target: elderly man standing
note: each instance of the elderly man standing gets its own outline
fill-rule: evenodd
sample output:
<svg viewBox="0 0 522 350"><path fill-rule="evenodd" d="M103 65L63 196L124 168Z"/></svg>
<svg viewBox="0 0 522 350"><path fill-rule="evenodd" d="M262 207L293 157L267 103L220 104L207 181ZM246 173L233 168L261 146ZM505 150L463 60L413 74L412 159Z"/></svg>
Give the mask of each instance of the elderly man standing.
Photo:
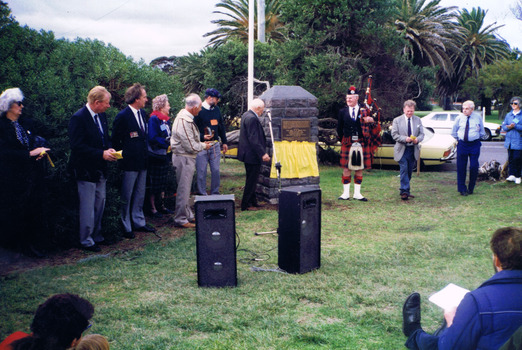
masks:
<svg viewBox="0 0 522 350"><path fill-rule="evenodd" d="M189 198L195 169L196 159L198 152L211 148L211 142L201 142L199 130L194 122L194 118L201 111L202 105L201 98L195 94L189 94L185 100L185 108L180 111L176 117L173 124L171 136L172 162L176 174L177 184L178 182L174 220L175 226L185 228L195 228L194 215L189 205Z"/></svg>
<svg viewBox="0 0 522 350"><path fill-rule="evenodd" d="M193 119L198 128L200 133L200 141L215 141L210 149L199 152L196 158L196 165L197 181L196 186L198 195L207 195L206 188L207 163L210 165L211 179L210 195L219 194L220 180L220 168L221 150L218 136L223 144L223 151L226 153L228 149L226 133L224 122L217 104L222 95L214 88L210 88L205 91L205 100L202 104L202 108L198 115Z"/></svg>
<svg viewBox="0 0 522 350"><path fill-rule="evenodd" d="M79 231L81 247L86 250L96 252L101 250L98 244L103 244L105 240L101 233L101 223L105 205L106 193L107 162L117 160L114 154L115 150L111 147L107 121L105 112L110 106L111 95L103 86L97 86L89 91L87 98L87 104L75 113L71 118L69 124L69 137L71 148L71 154L69 164L69 169L77 182L79 201Z"/></svg>
<svg viewBox="0 0 522 350"><path fill-rule="evenodd" d="M462 113L456 119L452 131L452 136L458 140L457 155L457 174L458 192L463 196L473 194L478 174L480 150L481 146L480 139L485 136L485 132L482 118L477 114L473 113L475 106L473 101L467 100L462 105ZM470 162L470 172L468 185L466 188L466 173L468 158Z"/></svg>
<svg viewBox="0 0 522 350"><path fill-rule="evenodd" d="M413 100L408 100L404 102L403 109L404 114L394 119L392 126L392 137L396 142L394 148L394 159L399 163L400 169L400 195L402 200L407 200L414 197L410 192L410 182L412 175L414 165L420 154L420 143L424 138L424 134L421 119L414 115L416 104Z"/></svg>
<svg viewBox="0 0 522 350"><path fill-rule="evenodd" d="M359 97L359 93L355 87L351 86L347 92L346 97L346 106L339 111L337 128L338 136L341 141L341 159L340 164L343 169L342 177L343 189L343 193L339 196L339 200L350 200L350 186L352 169L354 172L354 190L353 199L365 202L369 200L361 194L361 186L363 178L363 168L371 169L373 157L373 153L378 144L375 141L381 130L379 125L370 115L368 109L358 103ZM351 157L357 149L361 149L363 159L355 161Z"/></svg>
<svg viewBox="0 0 522 350"><path fill-rule="evenodd" d="M264 102L260 99L254 99L251 104L251 109L244 113L241 119L240 133L237 159L244 162L246 173L246 181L241 206L242 211L248 210L249 207L259 207L255 193L257 183L261 168L262 162L268 162L270 158L266 151L266 137L262 126L259 120L264 110Z"/></svg>
<svg viewBox="0 0 522 350"><path fill-rule="evenodd" d="M143 209L146 187L147 164L148 150L146 113L143 109L148 100L146 92L143 86L139 84L135 84L127 89L124 96L128 106L118 113L113 124L113 145L115 149L122 150L123 159L118 162L123 172L121 192L122 205L121 210L121 221L124 229L123 236L130 239L136 238L133 231L151 232L155 232L154 228L146 223Z"/></svg>

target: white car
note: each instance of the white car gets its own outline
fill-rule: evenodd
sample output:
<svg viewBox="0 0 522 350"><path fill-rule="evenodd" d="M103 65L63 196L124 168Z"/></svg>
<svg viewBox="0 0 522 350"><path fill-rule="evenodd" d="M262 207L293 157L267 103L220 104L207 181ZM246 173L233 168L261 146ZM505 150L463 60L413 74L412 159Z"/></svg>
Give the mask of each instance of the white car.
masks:
<svg viewBox="0 0 522 350"><path fill-rule="evenodd" d="M445 111L441 112L432 112L425 116L421 118L423 126L429 130L439 134L451 134L452 129L456 118L460 113L456 111ZM489 141L492 137L496 137L500 135L501 128L500 124L485 122L484 125L486 135L481 139L484 141Z"/></svg>

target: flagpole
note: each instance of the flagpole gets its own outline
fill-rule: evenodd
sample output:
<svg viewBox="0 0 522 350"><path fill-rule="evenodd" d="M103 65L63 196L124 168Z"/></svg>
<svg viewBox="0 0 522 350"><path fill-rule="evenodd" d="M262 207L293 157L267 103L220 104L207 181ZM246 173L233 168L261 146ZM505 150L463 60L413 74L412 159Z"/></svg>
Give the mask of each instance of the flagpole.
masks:
<svg viewBox="0 0 522 350"><path fill-rule="evenodd" d="M250 109L254 94L253 89L254 65L254 5L256 0L249 0L249 32L248 59L248 108Z"/></svg>

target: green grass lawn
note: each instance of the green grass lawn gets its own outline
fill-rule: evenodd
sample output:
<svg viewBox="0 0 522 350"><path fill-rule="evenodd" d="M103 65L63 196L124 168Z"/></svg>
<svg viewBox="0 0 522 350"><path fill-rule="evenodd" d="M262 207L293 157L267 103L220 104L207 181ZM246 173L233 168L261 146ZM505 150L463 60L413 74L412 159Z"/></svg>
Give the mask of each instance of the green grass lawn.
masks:
<svg viewBox="0 0 522 350"><path fill-rule="evenodd" d="M17 330L28 331L34 309L50 295L65 292L76 293L91 300L96 309L90 333L101 333L109 338L113 349L402 349L405 339L401 331L401 307L406 296L413 291L421 292L423 326L429 331L436 329L442 318L442 311L427 301L428 296L451 282L472 290L493 274L489 238L496 228L511 225L520 226L522 221L520 206L522 187L509 183L479 183L473 196L463 197L457 193L456 173L426 172L412 178L412 193L417 197L409 201L400 201L398 170L373 170L365 174L362 189L369 202L337 201L342 189L339 167L321 167L322 210L321 269L305 274L293 275L270 271L252 271L253 266L268 270L277 268L277 235L254 236L254 231L271 231L277 227L278 213L274 210L236 212L236 227L240 242L238 253L238 288L198 288L194 230L187 230L181 238L153 241L140 251L115 251L111 254L63 266L47 267L0 277L0 339ZM234 193L238 202L244 180L243 165L233 159L222 165L222 193ZM159 234L170 236L174 227L162 227ZM253 262L251 252L262 258Z"/></svg>

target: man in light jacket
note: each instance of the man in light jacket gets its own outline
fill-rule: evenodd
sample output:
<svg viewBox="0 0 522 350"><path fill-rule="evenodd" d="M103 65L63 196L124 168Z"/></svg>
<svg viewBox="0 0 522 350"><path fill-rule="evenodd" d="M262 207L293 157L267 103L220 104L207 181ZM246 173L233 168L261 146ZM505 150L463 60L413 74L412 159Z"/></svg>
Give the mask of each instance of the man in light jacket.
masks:
<svg viewBox="0 0 522 350"><path fill-rule="evenodd" d="M400 195L402 200L407 200L414 197L410 192L410 182L412 175L414 165L420 155L420 143L424 138L424 134L421 119L414 115L416 104L413 100L408 100L404 102L403 109L404 114L394 119L392 126L392 137L396 142L394 148L394 159L399 163L400 169Z"/></svg>
<svg viewBox="0 0 522 350"><path fill-rule="evenodd" d="M194 215L189 205L189 200L193 177L195 168L197 152L211 148L211 142L200 142L200 133L194 121L194 117L201 111L202 101L198 95L194 94L190 94L185 99L185 108L180 111L174 121L171 136L172 162L176 174L176 178L178 183L174 219L175 226L185 228L195 228Z"/></svg>

